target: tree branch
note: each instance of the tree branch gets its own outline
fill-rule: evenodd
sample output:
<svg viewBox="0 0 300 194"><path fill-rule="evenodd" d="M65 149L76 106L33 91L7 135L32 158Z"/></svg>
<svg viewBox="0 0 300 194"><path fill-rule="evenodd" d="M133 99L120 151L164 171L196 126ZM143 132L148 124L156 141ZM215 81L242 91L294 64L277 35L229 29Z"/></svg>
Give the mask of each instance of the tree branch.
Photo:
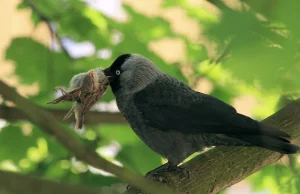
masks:
<svg viewBox="0 0 300 194"><path fill-rule="evenodd" d="M50 113L42 109L36 105L25 98L19 95L14 89L10 87L0 80L0 92L4 98L11 101L15 103L18 108L27 116L30 121L40 127L40 129L56 137L59 142L70 151L80 160L84 161L90 165L103 170L111 173L115 175L120 179L135 186L145 192L156 194L164 193L167 194L172 194L175 192L170 189L164 186L145 179L141 176L136 174L131 171L111 163L99 156L96 152L91 150L84 146L84 145L75 134L58 124L54 116Z"/></svg>
<svg viewBox="0 0 300 194"><path fill-rule="evenodd" d="M261 148L253 147L252 148L246 147L222 147L220 146L203 153L184 164L182 166L190 171L189 178L183 174L178 172L166 172L158 174L164 178L168 185L173 186L179 191L187 193L200 194L214 194L244 179L250 175L264 167L277 161L284 156L284 155ZM300 100L298 100L293 102L273 115L262 121L262 123L278 128L290 134L293 139L293 143L300 146ZM132 188L126 193L136 193L136 189Z"/></svg>
<svg viewBox="0 0 300 194"><path fill-rule="evenodd" d="M127 122L120 113L101 112L95 111L89 111L85 116L84 120L85 124L90 124L109 123L126 124ZM21 120L29 120L27 116L22 111L17 108L13 107L9 107L0 105L0 118L4 119L11 122ZM63 117L69 112L69 110L59 109L48 109L44 108L44 110L49 112L54 115L57 121L66 122L75 122L75 118L73 117L66 121L63 121Z"/></svg>
<svg viewBox="0 0 300 194"><path fill-rule="evenodd" d="M9 194L31 194L35 193L42 194L65 193L80 194L106 194L99 189L96 189L88 188L82 185L69 185L63 184L48 180L42 180L35 177L21 175L14 173L10 172L0 171L0 193Z"/></svg>

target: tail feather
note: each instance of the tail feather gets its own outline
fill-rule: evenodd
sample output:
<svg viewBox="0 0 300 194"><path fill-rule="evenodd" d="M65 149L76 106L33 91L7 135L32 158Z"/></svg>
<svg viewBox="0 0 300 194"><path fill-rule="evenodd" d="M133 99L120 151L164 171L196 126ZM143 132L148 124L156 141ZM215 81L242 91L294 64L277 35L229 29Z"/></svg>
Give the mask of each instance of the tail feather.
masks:
<svg viewBox="0 0 300 194"><path fill-rule="evenodd" d="M278 137L291 138L290 135L289 135L285 132L276 128L260 123L259 124L259 128L261 133L266 135L274 137Z"/></svg>
<svg viewBox="0 0 300 194"><path fill-rule="evenodd" d="M233 135L235 136L230 136L232 137L243 141L249 143L254 146L262 147L267 149L285 154L292 154L296 153L300 151L300 147L296 145L292 144L287 140L283 138L279 137L275 137L264 135L245 135L247 136Z"/></svg>
<svg viewBox="0 0 300 194"><path fill-rule="evenodd" d="M233 137L235 138L251 144L251 145L265 148L274 151L279 152L285 154L293 154L297 152L300 152L300 147L296 145L290 143L289 138L291 137L287 133L276 128L260 123L259 123L257 127L258 134L248 134L240 135L242 134L231 135L227 134L227 136Z"/></svg>

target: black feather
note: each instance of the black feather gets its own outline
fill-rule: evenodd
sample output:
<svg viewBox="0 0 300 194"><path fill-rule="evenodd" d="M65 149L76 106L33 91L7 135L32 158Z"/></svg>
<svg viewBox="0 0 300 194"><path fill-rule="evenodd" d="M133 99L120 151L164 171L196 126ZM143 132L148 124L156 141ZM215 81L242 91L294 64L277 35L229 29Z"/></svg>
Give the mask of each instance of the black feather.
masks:
<svg viewBox="0 0 300 194"><path fill-rule="evenodd" d="M241 135L230 135L232 136L229 136L237 139L242 140L251 144L252 145L262 147L268 149L285 154L293 154L300 151L300 148L296 145L291 144L288 140L281 138L277 138L264 135L249 135L245 136Z"/></svg>
<svg viewBox="0 0 300 194"><path fill-rule="evenodd" d="M289 138L289 135L284 132L274 128L266 126L264 126L258 122L244 115L237 113L235 109L231 106L214 97L194 91L180 82L173 82L178 85L169 86L166 93L164 83L163 79L159 79L135 95L134 102L137 108L141 113L146 124L159 130L168 131L176 131L189 134L200 133L233 134L262 134L275 137L282 137Z"/></svg>
<svg viewBox="0 0 300 194"><path fill-rule="evenodd" d="M290 137L288 134L280 130L260 123L244 115L237 113L235 109L231 106L214 97L194 91L187 86L180 82L171 80L175 78L165 75L164 79L161 78L145 88L145 89L137 93L134 98L134 103L136 107L140 112L143 120L145 124L161 131L176 131L185 134L202 134L206 133L213 134L221 134L249 143L254 146L258 146L262 147L283 153L294 153L300 150L298 146L290 144L286 138Z"/></svg>

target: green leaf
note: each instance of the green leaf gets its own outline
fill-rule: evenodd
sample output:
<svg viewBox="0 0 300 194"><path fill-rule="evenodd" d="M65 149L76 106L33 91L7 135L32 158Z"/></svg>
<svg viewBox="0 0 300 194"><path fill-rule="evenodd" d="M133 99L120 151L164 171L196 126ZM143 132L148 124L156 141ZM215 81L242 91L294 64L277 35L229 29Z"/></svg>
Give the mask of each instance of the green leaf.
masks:
<svg viewBox="0 0 300 194"><path fill-rule="evenodd" d="M17 8L18 10L27 9L29 7L23 0L18 4Z"/></svg>
<svg viewBox="0 0 300 194"><path fill-rule="evenodd" d="M51 93L55 87L63 85L64 83L67 87L73 75L79 73L78 71L74 71L70 69L71 64L68 58L62 53L50 52L49 49L42 44L32 39L23 37L24 38L17 38L13 39L11 43L6 52L6 59L14 61L16 66L15 73L20 77L20 81L24 84L30 84L38 82L40 89L41 93L46 91Z"/></svg>
<svg viewBox="0 0 300 194"><path fill-rule="evenodd" d="M300 9L300 6L299 1L295 0L286 1L282 0L280 0L275 8L277 8L273 14L274 14L274 19L281 21L285 23L287 27L293 35L299 39L300 35L299 36L300 30L298 19L300 16L300 14L298 10Z"/></svg>
<svg viewBox="0 0 300 194"><path fill-rule="evenodd" d="M140 139L128 125L104 124L98 129L99 136L102 140L117 141L122 147L120 152L117 156L116 159L120 161L123 165L143 174L160 165L161 165L162 161L160 156L152 151L147 145L140 140Z"/></svg>
<svg viewBox="0 0 300 194"><path fill-rule="evenodd" d="M48 178L48 179L52 179L58 181L67 182L71 184L78 184L101 187L102 186L109 186L115 183L121 182L115 177L110 177L104 176L100 174L93 174L93 173L89 171L82 173L76 173L72 172L69 165L70 165L70 161L68 160L60 160L58 161L53 163L53 162L49 163L49 166L45 169L44 176Z"/></svg>
<svg viewBox="0 0 300 194"><path fill-rule="evenodd" d="M266 90L279 93L289 93L299 91L299 69L296 65L299 61L297 48L300 46L288 36L283 35L283 32L279 33L271 29L269 24L258 19L254 12L250 11L236 11L229 9L222 14L220 22L213 25L206 31L206 35L219 43L218 48L220 51L220 55L228 46L230 53L228 59L224 60L222 65L233 73L234 76L243 80L252 85L256 84Z"/></svg>
<svg viewBox="0 0 300 194"><path fill-rule="evenodd" d="M17 163L22 159L29 157L28 158L34 162L39 162L47 157L54 158L58 158L67 156L67 152L54 138L49 136L46 134L41 132L38 128L34 127L32 128L32 132L28 135L24 135L21 130L21 128L17 125L9 125L3 129L0 133L0 144L1 142L0 151L0 160L7 160L9 159Z"/></svg>
<svg viewBox="0 0 300 194"><path fill-rule="evenodd" d="M113 124L103 124L98 128L98 132L101 138L111 141L116 141L122 145L122 146L131 145L135 144L140 141L136 134L134 132L130 127L129 125Z"/></svg>
<svg viewBox="0 0 300 194"><path fill-rule="evenodd" d="M103 29L99 28L100 26L95 24L97 24L95 17L103 20L103 16L99 14L95 16L95 14L89 15L88 13L87 15L93 18L93 22L89 17L84 16L86 15L79 14L75 12L70 12L69 14L59 19L59 26L58 32L63 35L67 35L75 41L79 42L80 41L84 41L88 40L92 42L95 46L95 47L99 49L101 48L105 48L109 45L110 41L110 37L105 37L103 36L104 34L108 36L107 32L102 34Z"/></svg>
<svg viewBox="0 0 300 194"><path fill-rule="evenodd" d="M164 19L160 17L150 18L136 12L130 7L129 6L125 6L126 11L130 14L132 21L124 24L120 26L122 31L125 31L130 30L136 32L136 38L142 42L148 42L154 40L156 40L167 36L170 37L176 37L176 34L171 30L171 26L169 22ZM140 31L140 29L148 29L146 30ZM135 25L138 23L140 25Z"/></svg>
<svg viewBox="0 0 300 194"><path fill-rule="evenodd" d="M31 18L36 28L36 26L43 20L41 20L40 16L33 12L32 11Z"/></svg>
<svg viewBox="0 0 300 194"><path fill-rule="evenodd" d="M26 136L24 136L20 128L20 127L13 125L8 125L8 126L2 129L0 133L0 144L1 142L0 151L0 161L7 160L11 160L16 163L17 163L22 159L27 157L27 151L29 147L35 147L36 145L36 140L32 135Z"/></svg>
<svg viewBox="0 0 300 194"><path fill-rule="evenodd" d="M297 193L297 185L294 183L297 183L297 175L295 175L293 171L288 166L279 164L272 164L274 165L270 165L255 173L249 177L247 179L251 181L253 186L256 191L263 190L268 190L273 194L279 194L283 193L284 194Z"/></svg>
<svg viewBox="0 0 300 194"><path fill-rule="evenodd" d="M158 154L153 151L144 143L140 140L138 143L131 145L123 146L122 149L117 156L116 159L121 162L124 166L124 167L129 168L144 175L148 172L162 165L162 159Z"/></svg>

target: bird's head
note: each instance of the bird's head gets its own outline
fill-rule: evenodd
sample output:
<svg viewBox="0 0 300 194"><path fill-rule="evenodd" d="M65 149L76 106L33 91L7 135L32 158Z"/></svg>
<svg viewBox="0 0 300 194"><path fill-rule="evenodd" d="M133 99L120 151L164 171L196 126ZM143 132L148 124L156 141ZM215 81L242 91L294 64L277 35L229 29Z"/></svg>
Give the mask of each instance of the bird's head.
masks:
<svg viewBox="0 0 300 194"><path fill-rule="evenodd" d="M87 72L76 74L78 75L73 76L70 82L70 89L73 89L81 87L85 87L85 89L91 88L90 90L94 89L93 88L97 89L101 86L109 85L108 84L108 80L106 76L105 76L102 68L97 68Z"/></svg>
<svg viewBox="0 0 300 194"><path fill-rule="evenodd" d="M110 85L114 93L121 91L127 93L135 93L145 88L149 84L154 81L161 72L153 63L153 62L146 58L138 54L123 54L116 59L109 68L104 70L105 75L109 77Z"/></svg>
<svg viewBox="0 0 300 194"><path fill-rule="evenodd" d="M106 75L105 77L104 70L101 68L98 68L91 70L88 72L88 76L89 76L93 83L93 87L97 90L100 87L106 87L109 83L108 77Z"/></svg>

